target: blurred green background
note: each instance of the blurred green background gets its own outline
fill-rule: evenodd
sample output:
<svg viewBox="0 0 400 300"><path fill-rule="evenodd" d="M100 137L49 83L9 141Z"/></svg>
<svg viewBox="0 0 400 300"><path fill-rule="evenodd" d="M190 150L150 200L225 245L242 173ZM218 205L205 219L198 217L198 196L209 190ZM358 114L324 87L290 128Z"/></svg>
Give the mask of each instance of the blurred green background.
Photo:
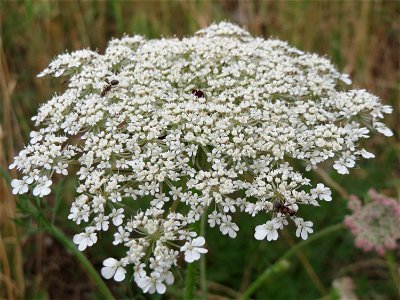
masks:
<svg viewBox="0 0 400 300"><path fill-rule="evenodd" d="M1 94L0 119L0 163L3 176L0 182L0 299L101 299L98 290L78 262L31 218L20 210L5 179L8 166L14 156L28 140L29 133L33 126L31 119L40 104L49 99L54 92L62 89L61 81L36 78L37 73L46 67L54 56L66 50L71 51L83 48L97 49L103 53L109 39L127 34L139 34L152 38L189 35L213 22L228 20L246 27L253 35L283 39L305 51L315 52L330 58L340 70L350 74L356 88L364 88L381 97L384 103L394 106L395 112L385 121L395 132L395 137L388 138L375 134L364 146L376 155L376 159L359 161L359 167L346 177L323 170L313 176L314 182L321 182L321 175L329 186L333 186L334 201L312 210L304 209L306 218L314 221L314 231L342 221L349 212L346 207L348 193L364 196L372 186L386 195L399 198L399 101L400 1L122 1L1 1L0 3L0 82ZM269 279L253 298L260 299L339 299L339 294L333 285L346 275L354 280L356 294L362 299L398 299L399 295L387 268L384 258L372 253L366 254L355 248L350 233L343 231L310 245L290 260L290 269ZM261 242L253 240L253 229L260 219L238 221L241 231L234 241L214 230L207 231L209 253L207 257L207 276L210 299L237 299L250 283L297 241L293 226L276 242ZM74 194L74 179L62 179L47 204L42 203L42 213L71 238L78 230L66 217ZM176 283L163 297L143 295L132 282L107 283L118 299L181 299L183 279L176 277ZM104 241L84 252L98 271L104 258L119 252ZM400 258L399 252L394 252L391 257Z"/></svg>

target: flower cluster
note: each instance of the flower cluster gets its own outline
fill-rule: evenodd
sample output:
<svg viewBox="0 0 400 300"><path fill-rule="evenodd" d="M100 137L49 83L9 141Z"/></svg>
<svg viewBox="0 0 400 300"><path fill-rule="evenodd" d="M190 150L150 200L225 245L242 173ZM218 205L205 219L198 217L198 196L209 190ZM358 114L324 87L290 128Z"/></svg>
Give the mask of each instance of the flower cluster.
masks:
<svg viewBox="0 0 400 300"><path fill-rule="evenodd" d="M387 250L396 248L397 242L400 238L400 204L397 200L377 193L375 190L371 189L368 193L370 200L364 206L356 196L351 196L348 206L353 212L353 214L345 217L344 224L349 228L355 237L355 245L367 252L374 250L380 255L384 255Z"/></svg>
<svg viewBox="0 0 400 300"><path fill-rule="evenodd" d="M374 130L390 136L391 132L381 121L385 113L391 113L391 107L382 105L377 97L363 90L349 90L345 87L351 83L347 75L339 73L326 58L300 51L279 40L252 37L247 31L229 23L220 23L196 32L193 37L150 40L137 36L111 40L104 54L86 50L60 55L38 76L68 77L68 88L44 104L33 119L39 129L31 134L30 143L19 153L11 167L19 170L24 177L12 181L13 193L26 193L30 187L35 195L41 197L49 195L54 173L66 175L78 166L77 196L71 208L69 219L85 226L82 233L75 235L74 241L82 251L96 243L102 230L114 233L113 244L126 246L126 255L120 259L109 258L104 261L103 277L124 280L126 267L131 266L136 283L147 293L162 293L174 280L173 270L180 252L190 264L207 251L204 237L198 235L193 225L203 216L211 227L218 227L223 234L235 239L239 230L234 217L241 212L252 216L263 214L267 221L255 228L255 239L277 240L281 229L291 220L297 229L295 234L305 240L312 231L312 222L297 216L301 205L318 206L320 200L331 201L331 191L321 183L313 187L306 175L309 170L328 160L339 173L346 175L360 157L369 158L374 156L359 145ZM293 168L304 162L304 170L300 172Z"/></svg>

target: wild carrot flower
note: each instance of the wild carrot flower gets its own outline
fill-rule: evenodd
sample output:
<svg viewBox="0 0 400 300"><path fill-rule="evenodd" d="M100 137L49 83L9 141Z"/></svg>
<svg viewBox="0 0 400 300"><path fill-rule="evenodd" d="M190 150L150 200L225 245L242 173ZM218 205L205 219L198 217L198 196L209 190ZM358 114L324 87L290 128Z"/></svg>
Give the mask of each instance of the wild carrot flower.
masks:
<svg viewBox="0 0 400 300"><path fill-rule="evenodd" d="M265 215L265 223L256 227L255 238L274 240L290 219L297 226L297 235L305 239L312 230L312 223L297 216L302 205L318 206L319 201L331 201L331 191L320 183L313 186L307 176L309 170L328 160L339 173L346 175L360 157L370 158L374 155L359 147L361 142L374 130L390 136L391 132L381 121L384 114L391 112L391 107L382 105L377 97L364 90L348 89L347 85L351 83L347 75L341 73L325 58L298 50L279 40L253 37L245 30L228 23L219 23L198 31L191 37L150 40L137 36L111 40L104 55L87 49L59 55L39 76L68 77L68 86L64 93L57 94L40 108L33 120L39 128L31 134L30 143L19 153L11 167L22 172L23 179L12 183L14 193L25 193L29 185L35 195L42 197L49 194L54 173L65 175L73 170L66 170L70 164L79 165L77 195L68 218L86 227L73 238L81 250L91 246L102 236L97 232L109 230L114 236L114 245L126 246L126 256L106 259L102 273L107 278L123 280L126 267L134 270L134 279L144 292L165 293L166 285L173 284L178 254L185 252L186 261L191 262L207 251L204 238L197 235L192 226L204 215L211 227L218 227L222 233L234 239L240 233L235 214ZM305 170L295 171L294 166L299 160L305 164ZM132 203L141 202L142 209L134 211Z"/></svg>
<svg viewBox="0 0 400 300"><path fill-rule="evenodd" d="M387 197L377 193L373 188L367 193L370 199L363 205L359 198L353 195L349 200L348 207L353 211L352 215L346 216L344 223L351 231L355 237L355 245L367 252L374 250L380 255L384 255L387 250L396 248L397 242L400 238L400 204L396 199Z"/></svg>

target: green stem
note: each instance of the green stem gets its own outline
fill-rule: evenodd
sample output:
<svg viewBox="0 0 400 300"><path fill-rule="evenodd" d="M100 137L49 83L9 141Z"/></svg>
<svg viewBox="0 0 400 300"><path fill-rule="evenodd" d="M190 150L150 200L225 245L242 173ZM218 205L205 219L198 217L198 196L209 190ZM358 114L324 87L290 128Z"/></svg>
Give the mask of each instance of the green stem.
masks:
<svg viewBox="0 0 400 300"><path fill-rule="evenodd" d="M170 208L170 212L175 212L176 209L180 201L179 197L178 199L175 200L172 204Z"/></svg>
<svg viewBox="0 0 400 300"><path fill-rule="evenodd" d="M74 255L88 275L93 280L103 297L103 299L115 299L111 292L96 270L91 263L86 257L83 253L78 250L73 242L58 228L50 223L35 206L36 213L31 215L34 215L41 226L61 244Z"/></svg>
<svg viewBox="0 0 400 300"><path fill-rule="evenodd" d="M186 280L185 287L184 300L193 300L194 298L195 291L196 287L196 280L197 262L193 262L188 264L187 269Z"/></svg>
<svg viewBox="0 0 400 300"><path fill-rule="evenodd" d="M206 255L202 255L200 261L200 284L203 298L207 300L207 286L206 267ZM203 214L201 218L200 233L201 236L205 237L206 226L207 214Z"/></svg>
<svg viewBox="0 0 400 300"><path fill-rule="evenodd" d="M193 300L194 298L195 293L196 289L196 279L197 271L199 263L198 261L194 261L196 262L189 263L187 267L186 279L185 286L184 300ZM202 219L200 222L196 222L193 229L199 234L199 232L201 236L202 232Z"/></svg>
<svg viewBox="0 0 400 300"><path fill-rule="evenodd" d="M249 299L252 294L263 284L265 280L273 274L286 270L288 266L287 260L301 249L303 248L312 242L332 233L340 230L344 229L344 225L341 223L334 225L324 229L313 235L307 239L297 244L290 249L283 255L270 267L265 270L245 291L242 296L241 300Z"/></svg>

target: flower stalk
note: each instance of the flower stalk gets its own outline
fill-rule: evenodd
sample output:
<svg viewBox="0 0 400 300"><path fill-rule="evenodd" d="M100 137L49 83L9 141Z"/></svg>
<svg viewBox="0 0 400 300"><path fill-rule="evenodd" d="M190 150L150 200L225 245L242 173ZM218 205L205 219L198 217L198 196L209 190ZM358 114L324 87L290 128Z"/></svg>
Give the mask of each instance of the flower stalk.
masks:
<svg viewBox="0 0 400 300"><path fill-rule="evenodd" d="M193 261L187 265L186 278L185 287L184 300L189 300L194 299L194 296L196 291L197 281L196 281L198 266L199 263L197 261ZM194 223L195 230L197 233L199 230L201 226L197 223L195 225Z"/></svg>
<svg viewBox="0 0 400 300"><path fill-rule="evenodd" d="M198 262L192 262L187 265L186 280L185 287L184 300L191 300L195 298L194 295L195 295L196 287L196 275L198 267Z"/></svg>
<svg viewBox="0 0 400 300"><path fill-rule="evenodd" d="M206 257L204 254L200 259L200 284L202 295L204 299L207 299L207 278L206 261ZM206 218L204 214L201 219L200 230L200 235L204 237L206 236Z"/></svg>

